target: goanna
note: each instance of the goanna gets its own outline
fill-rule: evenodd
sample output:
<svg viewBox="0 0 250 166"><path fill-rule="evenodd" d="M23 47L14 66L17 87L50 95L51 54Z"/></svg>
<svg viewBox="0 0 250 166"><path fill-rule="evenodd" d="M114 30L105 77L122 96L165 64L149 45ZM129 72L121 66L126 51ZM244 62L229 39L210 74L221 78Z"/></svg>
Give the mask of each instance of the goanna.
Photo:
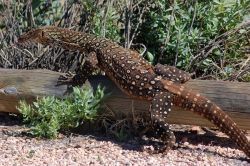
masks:
<svg viewBox="0 0 250 166"><path fill-rule="evenodd" d="M49 45L62 47L66 49L74 50L87 53L88 54L82 71L84 76L83 80L97 68L99 68L107 74L111 80L113 80L121 90L130 96L144 100L148 100L152 103L150 109L152 125L156 132L155 137L160 139L164 142L164 146L158 151L163 151L167 150L173 146L175 142L175 137L169 126L165 121L166 116L171 110L171 106L175 105L198 114L207 119L217 126L220 130L228 135L240 148L250 158L250 144L243 132L239 129L234 121L224 112L217 106L208 99L193 91L184 87L181 83L183 83L189 79L189 75L186 73L173 67L161 65L152 66L136 52L129 49L126 49L107 39L94 36L86 33L78 32L67 29L50 26L48 27L43 27L29 31L18 39L18 44L30 44L30 42L40 43L44 45Z"/></svg>

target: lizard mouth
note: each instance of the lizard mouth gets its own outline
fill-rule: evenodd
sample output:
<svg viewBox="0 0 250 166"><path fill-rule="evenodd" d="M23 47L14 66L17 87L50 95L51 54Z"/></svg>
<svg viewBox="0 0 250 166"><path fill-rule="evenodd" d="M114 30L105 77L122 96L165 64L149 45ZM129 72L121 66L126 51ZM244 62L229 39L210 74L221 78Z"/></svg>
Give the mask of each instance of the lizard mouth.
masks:
<svg viewBox="0 0 250 166"><path fill-rule="evenodd" d="M42 29L38 28L39 29L32 30L26 33L21 35L22 36L19 36L17 43L18 45L25 46L29 46L33 44L31 43L38 43L42 36Z"/></svg>
<svg viewBox="0 0 250 166"><path fill-rule="evenodd" d="M19 46L25 47L29 47L30 46L35 44L30 40L26 41L24 40L26 39L22 39L22 35L20 38L19 36L17 43L15 43Z"/></svg>
<svg viewBox="0 0 250 166"><path fill-rule="evenodd" d="M25 33L24 35L20 36L18 39L16 44L19 46L24 47L29 47L34 45L33 39L26 39Z"/></svg>

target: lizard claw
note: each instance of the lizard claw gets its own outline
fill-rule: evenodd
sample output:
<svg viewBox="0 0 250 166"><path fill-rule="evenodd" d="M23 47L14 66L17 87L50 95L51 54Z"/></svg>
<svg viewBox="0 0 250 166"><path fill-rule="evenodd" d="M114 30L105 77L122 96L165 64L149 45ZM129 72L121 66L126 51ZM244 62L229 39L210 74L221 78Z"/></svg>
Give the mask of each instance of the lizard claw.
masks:
<svg viewBox="0 0 250 166"><path fill-rule="evenodd" d="M153 146L148 147L143 149L143 151L145 151L150 154L157 154L161 153L163 154L167 154L169 151L170 150L174 147L174 144L173 143L169 143L164 145L162 145L158 143L154 143Z"/></svg>
<svg viewBox="0 0 250 166"><path fill-rule="evenodd" d="M58 86L60 85L64 85L67 84L65 85L72 84L74 83L74 79L73 79L75 75L76 74L74 74L69 71L68 72L59 76L58 80L56 85Z"/></svg>

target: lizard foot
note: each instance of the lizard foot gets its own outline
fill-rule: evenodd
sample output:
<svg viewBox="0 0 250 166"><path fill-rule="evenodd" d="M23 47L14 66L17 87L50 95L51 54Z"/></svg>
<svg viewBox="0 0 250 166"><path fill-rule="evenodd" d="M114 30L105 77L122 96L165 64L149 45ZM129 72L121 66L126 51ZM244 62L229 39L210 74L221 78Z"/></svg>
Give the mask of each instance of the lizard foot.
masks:
<svg viewBox="0 0 250 166"><path fill-rule="evenodd" d="M176 139L173 132L171 131L167 132L169 133L162 134L160 138L163 142L161 143L154 143L153 148L149 148L143 149L147 152L151 154L156 154L161 153L165 154L174 147L176 140Z"/></svg>
<svg viewBox="0 0 250 166"><path fill-rule="evenodd" d="M75 74L74 74L69 71L68 72L59 76L58 80L56 85L58 86L60 85L64 85L67 84L65 85L72 84L74 83L74 80Z"/></svg>
<svg viewBox="0 0 250 166"><path fill-rule="evenodd" d="M164 145L160 147L158 147L156 148L153 153L166 153L174 147L176 140L174 133L171 131L169 134L168 139L163 140L164 142L163 141Z"/></svg>
<svg viewBox="0 0 250 166"><path fill-rule="evenodd" d="M163 154L167 154L169 151L170 150L173 148L169 146L167 146L153 145L155 146L152 148L148 148L143 151L145 151L150 154L161 154L159 153Z"/></svg>

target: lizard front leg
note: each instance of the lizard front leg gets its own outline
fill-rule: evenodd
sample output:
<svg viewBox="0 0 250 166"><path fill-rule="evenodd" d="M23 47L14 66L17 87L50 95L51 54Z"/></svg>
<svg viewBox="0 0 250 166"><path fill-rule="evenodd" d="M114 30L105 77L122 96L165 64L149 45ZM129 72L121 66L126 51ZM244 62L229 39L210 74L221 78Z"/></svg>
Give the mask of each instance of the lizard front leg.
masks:
<svg viewBox="0 0 250 166"><path fill-rule="evenodd" d="M58 81L58 85L65 84L70 84L74 86L78 85L82 85L92 73L98 69L97 64L98 66L98 62L95 51L90 53L87 55L89 56L87 56L83 66L75 73L77 74L67 73L65 77L65 75L59 77Z"/></svg>
<svg viewBox="0 0 250 166"><path fill-rule="evenodd" d="M155 73L163 77L163 79L171 80L172 81L178 83L184 83L190 79L190 74L173 66L169 66L160 64L158 62L158 64L154 66L154 69Z"/></svg>
<svg viewBox="0 0 250 166"><path fill-rule="evenodd" d="M150 110L152 123L155 133L153 133L155 138L159 138L163 141L164 145L164 146L155 150L156 153L167 151L173 147L175 143L176 139L174 134L169 127L169 124L166 123L166 119L167 115L171 110L172 105L171 98L171 94L168 92L157 92L154 97L152 101Z"/></svg>

